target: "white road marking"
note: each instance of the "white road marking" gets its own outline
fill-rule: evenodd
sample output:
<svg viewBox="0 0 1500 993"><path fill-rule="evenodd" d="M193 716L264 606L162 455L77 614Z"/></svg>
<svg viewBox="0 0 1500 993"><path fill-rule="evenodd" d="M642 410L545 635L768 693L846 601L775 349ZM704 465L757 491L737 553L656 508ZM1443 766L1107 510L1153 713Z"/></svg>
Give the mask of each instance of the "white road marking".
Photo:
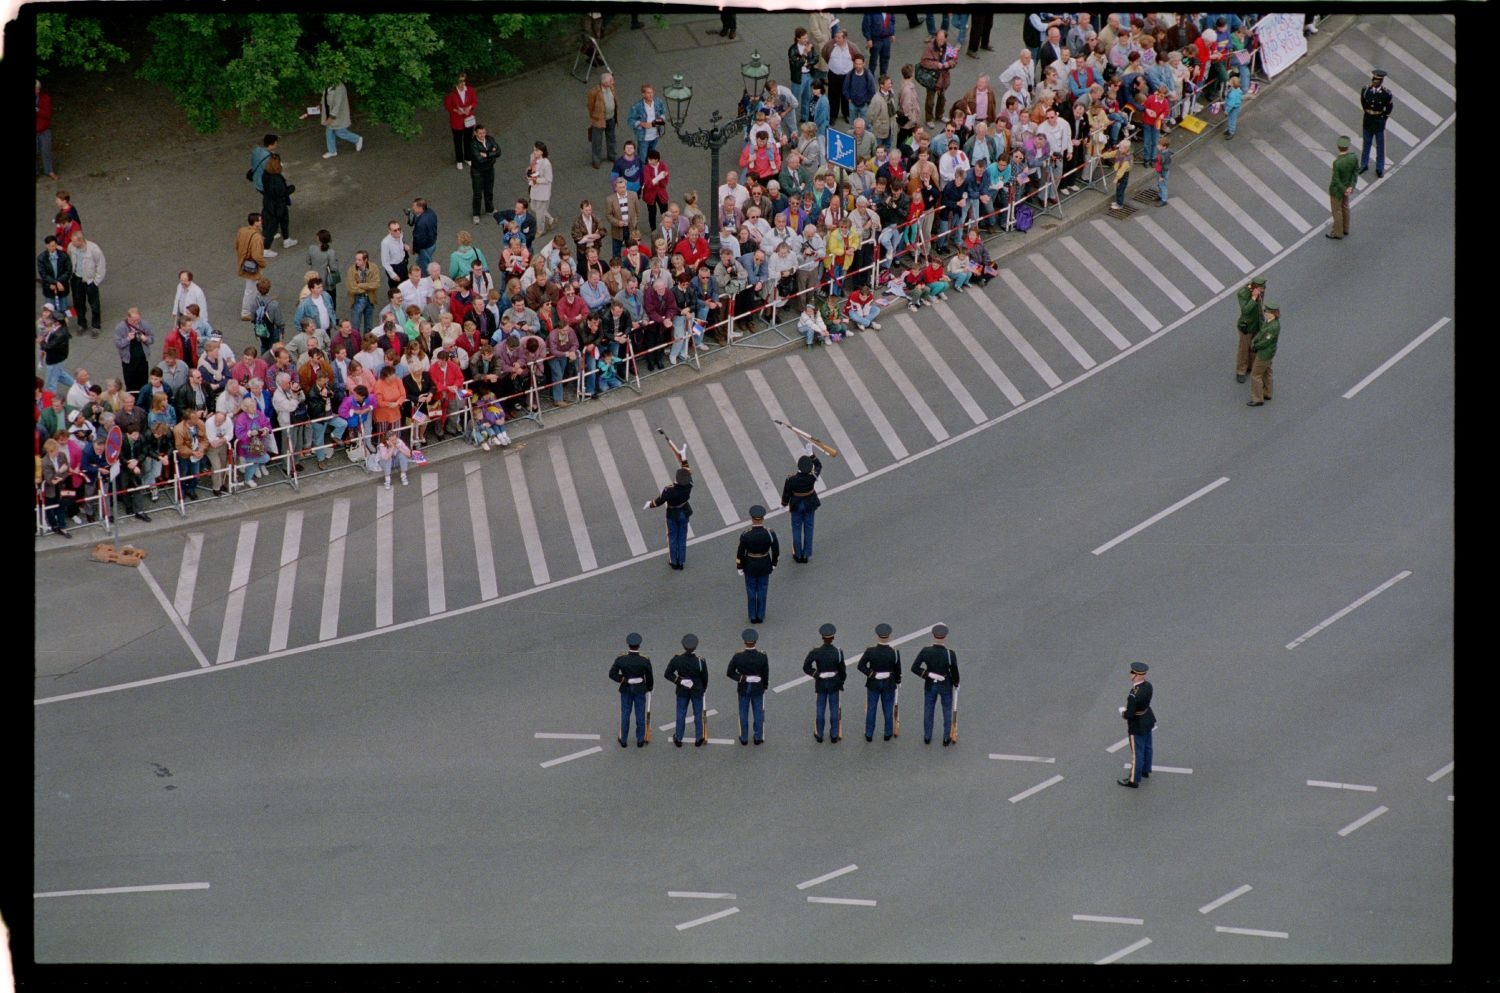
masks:
<svg viewBox="0 0 1500 993"><path fill-rule="evenodd" d="M161 884L44 892L33 894L34 899L95 895L106 895L134 893L199 890L206 890L210 888L210 882L193 882L191 883Z"/></svg>
<svg viewBox="0 0 1500 993"><path fill-rule="evenodd" d="M341 602L341 590L350 506L349 498L338 498L333 503L330 523L328 556L326 566L320 624L319 641L326 641L337 636L337 625Z"/></svg>
<svg viewBox="0 0 1500 993"><path fill-rule="evenodd" d="M948 329L958 340L971 357L974 362L989 378L1013 406L1018 406L1024 402L1024 397L986 351L983 350L971 332L964 326L950 306L945 302L934 302L938 312L942 316Z"/></svg>
<svg viewBox="0 0 1500 993"><path fill-rule="evenodd" d="M701 479L706 485L725 524L730 525L737 523L741 518L735 506L707 448L704 444L685 402L682 397L673 395L667 398L668 405L678 423L683 443L689 446L689 462L693 467L695 479Z"/></svg>
<svg viewBox="0 0 1500 993"><path fill-rule="evenodd" d="M428 472L421 475L422 511L424 522L423 540L429 615L439 614L446 610L444 558L441 543L441 514L438 495L439 479L435 472Z"/></svg>
<svg viewBox="0 0 1500 993"><path fill-rule="evenodd" d="M867 899L835 898L810 896L805 899L810 903L844 905L857 906L876 906L878 901Z"/></svg>
<svg viewBox="0 0 1500 993"><path fill-rule="evenodd" d="M915 351L932 367L940 381L976 425L985 422L987 416L939 352L927 342L923 331L919 328L908 314L897 314L897 319L915 347Z"/></svg>
<svg viewBox="0 0 1500 993"><path fill-rule="evenodd" d="M1214 931L1221 933L1285 939L1289 937L1287 932L1216 926Z"/></svg>
<svg viewBox="0 0 1500 993"><path fill-rule="evenodd" d="M907 458L908 451L868 387L840 348L827 349L827 356L852 393L859 406L874 427L895 460Z"/></svg>
<svg viewBox="0 0 1500 993"><path fill-rule="evenodd" d="M577 733L558 733L540 732L534 734L534 738L539 739L566 740L601 740L601 734Z"/></svg>
<svg viewBox="0 0 1500 993"><path fill-rule="evenodd" d="M903 397L922 422L935 441L941 441L950 436L939 419L906 374L904 370L877 336L873 334L866 338L866 343L879 364L891 379L899 395ZM906 314L896 315L898 322L902 319L911 320Z"/></svg>
<svg viewBox="0 0 1500 993"><path fill-rule="evenodd" d="M999 760L1025 762L1044 763L1052 764L1056 762L1055 757L1045 757L1018 755L990 753L989 758L993 760Z"/></svg>
<svg viewBox="0 0 1500 993"><path fill-rule="evenodd" d="M1332 72L1316 62L1307 63L1308 70L1334 92L1347 93L1348 101L1355 109L1359 108L1357 88L1352 89ZM1392 118L1388 118L1386 124L1387 132L1411 147L1420 142L1416 135ZM1305 106L1321 118L1337 121L1336 117L1320 106ZM1333 130L1334 135L1346 133L1351 129L1346 123Z"/></svg>
<svg viewBox="0 0 1500 993"><path fill-rule="evenodd" d="M1082 264L1107 291L1109 300L1122 302L1125 308L1151 332L1159 330L1163 325L1138 298L1071 236L1063 236L1058 242ZM1087 302L1083 293L1076 292L1067 296L1120 351L1128 348L1130 343L1092 304ZM1058 288L1068 287L1069 283L1053 265L1040 255L1031 256L1032 263ZM1125 256L1134 259L1137 253L1127 250Z"/></svg>
<svg viewBox="0 0 1500 993"><path fill-rule="evenodd" d="M377 628L388 626L393 623L394 578L394 492L382 486L376 489L376 535L375 548L376 554L375 577L375 624Z"/></svg>
<svg viewBox="0 0 1500 993"><path fill-rule="evenodd" d="M1437 125L1441 120L1441 116L1413 97L1403 88L1399 87L1388 79L1385 85L1394 98L1394 106L1397 111L1410 110L1414 112L1430 125ZM1332 45L1330 49L1359 71L1365 71L1368 62L1362 59L1341 42ZM1357 100L1359 91L1357 88L1354 92Z"/></svg>
<svg viewBox="0 0 1500 993"><path fill-rule="evenodd" d="M1281 244L1250 216L1250 213L1232 199L1229 194L1225 191L1201 170L1194 166L1186 166L1183 171L1193 181L1209 194L1212 200L1226 212L1232 221L1240 226L1272 253L1279 253L1282 249ZM1228 232L1220 231L1221 235L1228 237ZM1305 232L1309 228L1301 228L1300 232Z"/></svg>
<svg viewBox="0 0 1500 993"><path fill-rule="evenodd" d="M1329 781L1307 780L1306 785L1312 787L1316 787L1368 792L1377 792L1377 787L1373 786L1341 783Z"/></svg>
<svg viewBox="0 0 1500 993"><path fill-rule="evenodd" d="M1082 347L1063 326L1061 321L1049 312L1034 293L1010 269L1002 269L999 274L1002 281L1010 288L1016 299L1020 300L1038 319L1042 326L1067 350L1083 369L1088 370L1098 363Z"/></svg>
<svg viewBox="0 0 1500 993"><path fill-rule="evenodd" d="M648 467L654 479L662 480L663 488L675 479L675 468L670 473L667 469L661 449L663 443L658 441L659 436L650 428L643 411L634 407L626 411ZM694 537L694 531L690 523L687 531L690 539Z"/></svg>
<svg viewBox="0 0 1500 993"><path fill-rule="evenodd" d="M685 726L694 724L695 716L690 706L685 716L684 723ZM674 720L658 726L658 730L666 731L675 729L676 723L674 718ZM704 712L705 718L716 716L719 712L715 709L709 709Z"/></svg>
<svg viewBox="0 0 1500 993"><path fill-rule="evenodd" d="M1231 244L1229 234L1212 225L1205 219L1181 197L1171 199L1168 209L1175 209L1200 232L1204 235L1210 246L1222 255L1244 274L1248 274L1255 266Z"/></svg>
<svg viewBox="0 0 1500 993"><path fill-rule="evenodd" d="M540 766L545 769L567 762L603 751L602 746L596 746L594 747L540 763Z"/></svg>
<svg viewBox="0 0 1500 993"><path fill-rule="evenodd" d="M498 598L499 592L483 484L479 474L480 463L476 461L466 461L463 466L472 537L476 555L477 570L481 602Z"/></svg>
<svg viewBox="0 0 1500 993"><path fill-rule="evenodd" d="M729 738L720 738L710 737L705 739L707 744L716 745L732 745L737 743L737 739Z"/></svg>
<svg viewBox="0 0 1500 993"><path fill-rule="evenodd" d="M290 510L286 514L274 606L272 615L268 651L276 651L286 648L289 636L290 617L293 606L296 571L304 514L303 510Z"/></svg>
<svg viewBox="0 0 1500 993"><path fill-rule="evenodd" d="M1315 139L1290 119L1284 119L1278 122L1280 127L1299 145L1317 154L1330 156L1336 154L1332 146L1334 138ZM1398 160L1391 153L1391 146L1388 142L1386 160L1388 168L1394 166ZM1324 115L1324 123L1338 120L1320 107L1308 108ZM1324 207L1328 204L1327 180L1321 184ZM1348 129L1346 125L1338 125L1332 133L1339 134ZM1332 158L1325 160L1331 165Z"/></svg>
<svg viewBox="0 0 1500 993"><path fill-rule="evenodd" d="M1430 775L1425 778L1429 782L1435 782L1452 772L1454 768L1454 763L1450 762Z"/></svg>
<svg viewBox="0 0 1500 993"><path fill-rule="evenodd" d="M750 368L745 371L746 377L770 418L774 421L789 422L776 397L762 373L758 369ZM800 438L786 429L776 425L778 433L783 439L793 460L801 457L803 444ZM815 486L819 493L827 492L827 482L820 475ZM839 349L832 349L829 354L836 359L842 357ZM906 454L905 448L901 448L901 454L897 458L904 458ZM899 440L895 444L901 446ZM855 399L859 399L858 392Z"/></svg>
<svg viewBox="0 0 1500 993"><path fill-rule="evenodd" d="M250 578L255 540L258 529L258 521L244 521L240 526L218 650L216 663L231 661L235 656L246 596L246 588Z"/></svg>
<svg viewBox="0 0 1500 993"><path fill-rule="evenodd" d="M522 462L519 457L508 457L504 460L512 492L512 501L516 512L534 585L543 585L549 581L549 573Z"/></svg>
<svg viewBox="0 0 1500 993"><path fill-rule="evenodd" d="M1252 885L1244 884L1199 908L1199 913L1205 915L1252 890Z"/></svg>
<svg viewBox="0 0 1500 993"><path fill-rule="evenodd" d="M1410 570L1405 570L1324 620L1285 646L1288 650L1292 650L1318 633L1381 593L1412 574Z"/></svg>
<svg viewBox="0 0 1500 993"><path fill-rule="evenodd" d="M1193 769L1185 767L1178 767L1162 766L1153 764L1151 771L1153 773L1188 774L1193 774ZM1129 770L1130 764L1125 764L1121 767Z"/></svg>
<svg viewBox="0 0 1500 993"><path fill-rule="evenodd" d="M671 898L716 899L724 899L733 900L737 898L736 894L732 893L698 892L694 891L668 891L667 896Z"/></svg>
<svg viewBox="0 0 1500 993"><path fill-rule="evenodd" d="M1229 477L1221 477L1215 481L1205 486L1102 545L1092 551L1093 555L1098 556L1156 523L1162 519L1203 496L1229 481Z"/></svg>
<svg viewBox="0 0 1500 993"><path fill-rule="evenodd" d="M1009 798L1009 802L1013 804L1031 796L1063 780L1063 776L1060 774L1052 777L1024 791Z"/></svg>
<svg viewBox="0 0 1500 993"><path fill-rule="evenodd" d="M1351 399L1377 378L1393 366L1435 333L1449 323L1450 318L1445 316L1431 326L1425 331L1387 360L1353 387L1341 396L1345 399Z"/></svg>
<svg viewBox="0 0 1500 993"><path fill-rule="evenodd" d="M995 325L1050 389L1058 387L1063 381L1042 358L1015 326L982 291L967 294Z"/></svg>
<svg viewBox="0 0 1500 993"><path fill-rule="evenodd" d="M759 490L766 505L775 506L780 503L780 492L772 482L770 473L753 444L741 418L721 383L712 381L706 385L706 389Z"/></svg>
<svg viewBox="0 0 1500 993"><path fill-rule="evenodd" d="M1405 26L1415 35L1441 54L1450 62L1456 62L1456 52L1454 48L1411 16L1403 14L1395 14L1394 19Z"/></svg>
<svg viewBox="0 0 1500 993"><path fill-rule="evenodd" d="M1219 293L1224 289L1224 285L1198 261L1196 257L1156 223L1152 218L1142 215L1134 218L1134 222L1162 246L1212 292Z"/></svg>
<svg viewBox="0 0 1500 993"><path fill-rule="evenodd" d="M1129 744L1129 738L1127 737L1121 739L1106 749L1107 753L1114 753L1125 747Z"/></svg>
<svg viewBox="0 0 1500 993"><path fill-rule="evenodd" d="M1193 309L1193 304L1176 286L1170 278L1146 261L1140 247L1132 247L1108 222L1096 219L1090 222L1099 235L1109 242L1121 258L1128 260L1149 282L1170 299L1185 314ZM1096 320L1097 311L1084 295L1080 294L1075 303L1098 326L1103 319L1101 314Z"/></svg>
<svg viewBox="0 0 1500 993"><path fill-rule="evenodd" d="M191 533L186 536L173 604L176 613L184 623L189 623L193 598L201 555L204 535L200 533Z"/></svg>
<svg viewBox="0 0 1500 993"><path fill-rule="evenodd" d="M1133 925L1143 925L1145 920L1138 918L1077 914L1076 914L1072 914L1072 920L1080 922L1111 923Z"/></svg>
<svg viewBox="0 0 1500 993"><path fill-rule="evenodd" d="M1387 812L1389 808L1383 805L1378 807L1351 823L1340 829L1337 833L1340 837L1345 837Z"/></svg>
<svg viewBox="0 0 1500 993"><path fill-rule="evenodd" d="M1431 67L1423 64L1417 58L1388 37L1378 34L1369 23L1359 23L1354 25L1369 37L1373 43L1381 47L1394 58L1412 71L1412 78L1420 79L1437 90L1449 100L1456 100L1456 90L1454 86L1431 71Z"/></svg>
<svg viewBox="0 0 1500 993"><path fill-rule="evenodd" d="M144 562L140 561L136 568L192 653L201 668L207 668L211 665L185 624L179 617Z"/></svg>
<svg viewBox="0 0 1500 993"><path fill-rule="evenodd" d="M1251 143L1272 165L1280 171L1295 185L1301 189L1320 207L1326 209L1329 205L1327 188L1321 188L1277 150L1271 143L1258 138L1252 138Z"/></svg>
<svg viewBox="0 0 1500 993"><path fill-rule="evenodd" d="M1151 938L1144 938L1095 962L1096 965L1103 965L1110 964L1140 949L1145 947L1151 943Z"/></svg>
<svg viewBox="0 0 1500 993"><path fill-rule="evenodd" d="M833 408L811 374L801 356L793 354L787 357L787 363L812 406L818 414L835 446L847 462L852 473L857 477L864 476L868 470L853 445L852 440L844 429ZM802 430L810 430L804 426Z"/></svg>
<svg viewBox="0 0 1500 993"><path fill-rule="evenodd" d="M739 908L732 907L703 917L675 925L676 930L681 931L723 918L739 912Z"/></svg>
<svg viewBox="0 0 1500 993"><path fill-rule="evenodd" d="M549 456L559 488L564 513L567 519L582 573L597 570L598 564L588 532L588 520L583 510L560 437L554 434L548 441Z"/></svg>
<svg viewBox="0 0 1500 993"><path fill-rule="evenodd" d="M643 555L647 550L643 534L635 514L635 508L630 501L602 425L596 421L588 424L587 432L617 516L632 554Z"/></svg>
<svg viewBox="0 0 1500 993"><path fill-rule="evenodd" d="M1214 154L1219 163L1237 176L1244 185L1258 196L1262 202L1269 206L1279 214L1300 233L1305 233L1311 229L1313 225L1296 212L1283 198L1257 176L1235 156L1220 150Z"/></svg>
<svg viewBox="0 0 1500 993"><path fill-rule="evenodd" d="M851 864L844 867L797 884L796 889L803 890L858 870L857 864Z"/></svg>

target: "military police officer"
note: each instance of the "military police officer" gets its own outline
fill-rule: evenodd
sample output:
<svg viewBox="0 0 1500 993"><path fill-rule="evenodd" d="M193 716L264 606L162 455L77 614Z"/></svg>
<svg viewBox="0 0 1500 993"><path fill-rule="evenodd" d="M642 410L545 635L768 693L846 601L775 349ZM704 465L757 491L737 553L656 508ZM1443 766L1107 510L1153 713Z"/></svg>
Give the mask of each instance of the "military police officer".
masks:
<svg viewBox="0 0 1500 993"><path fill-rule="evenodd" d="M943 747L952 743L952 719L953 693L959 684L960 677L955 653L945 645L948 627L940 622L932 628L933 643L920 650L910 670L924 679L924 744L930 744L932 734L935 704L941 700L943 717Z"/></svg>
<svg viewBox="0 0 1500 993"><path fill-rule="evenodd" d="M689 500L692 488L692 472L685 466L678 469L673 483L665 487L659 497L646 503L643 510L665 505L667 526L669 567L676 570L683 570L685 563L688 523L692 510Z"/></svg>
<svg viewBox="0 0 1500 993"><path fill-rule="evenodd" d="M812 551L815 512L822 505L815 489L822 467L811 444L805 444L802 456L798 459L796 472L787 476L782 490L781 505L790 509L794 562L803 563L809 561Z"/></svg>
<svg viewBox="0 0 1500 993"><path fill-rule="evenodd" d="M747 628L742 633L744 649L733 656L728 665L727 678L737 682L740 735L739 740L742 745L747 745L751 730L750 715L753 708L753 722L754 744L758 746L764 742L764 696L767 686L769 670L768 658L765 652L756 649L758 634L754 628Z"/></svg>
<svg viewBox="0 0 1500 993"><path fill-rule="evenodd" d="M740 535L736 556L736 568L744 576L747 596L747 602L750 624L764 623L770 575L779 561L779 544L776 534L764 526L765 508L757 503L748 509L752 525Z"/></svg>
<svg viewBox="0 0 1500 993"><path fill-rule="evenodd" d="M1250 345L1256 354L1251 373L1251 398L1246 405L1257 407L1272 399L1272 361L1276 353L1280 327L1279 318L1279 307L1267 303L1264 308L1265 319Z"/></svg>
<svg viewBox="0 0 1500 993"><path fill-rule="evenodd" d="M1359 173L1362 174L1368 170L1372 141L1376 149L1376 176L1383 177L1385 158L1384 143L1386 123L1393 109L1393 94L1384 85L1386 70L1374 67L1370 85L1361 89L1360 100L1363 113L1362 126L1363 137Z"/></svg>
<svg viewBox="0 0 1500 993"><path fill-rule="evenodd" d="M813 677L816 692L815 741L822 743L825 724L825 710L827 715L831 743L837 743L841 737L841 710L839 698L847 675L842 651L832 644L837 630L833 624L825 623L818 629L823 644L807 653L802 670Z"/></svg>
<svg viewBox="0 0 1500 993"><path fill-rule="evenodd" d="M644 747L648 742L645 712L645 700L654 687L651 660L639 653L642 638L640 634L633 632L627 635L627 653L616 658L608 674L610 679L619 683L621 711L621 724L618 742L622 748L627 747L631 712L635 713L637 747Z"/></svg>
<svg viewBox="0 0 1500 993"><path fill-rule="evenodd" d="M1131 756L1130 771L1126 778L1118 779L1117 784L1131 788L1138 788L1141 779L1149 777L1152 766L1152 730L1157 722L1151 707L1152 687L1146 676L1149 666L1143 662L1135 662L1130 665L1131 688L1127 697L1127 703L1121 710L1121 715L1127 722Z"/></svg>
<svg viewBox="0 0 1500 993"><path fill-rule="evenodd" d="M1238 343L1235 370L1235 382L1243 384L1247 379L1251 364L1250 338L1259 330L1262 319L1262 308L1266 283L1265 277L1257 276L1237 291L1239 310L1237 321Z"/></svg>
<svg viewBox="0 0 1500 993"><path fill-rule="evenodd" d="M681 642L684 652L673 657L664 671L664 678L676 684L676 725L673 743L677 747L681 748L687 707L691 701L697 735L695 746L700 747L705 744L707 732L704 715L704 697L708 676L707 661L696 654L698 639L695 634L689 633L684 635Z"/></svg>
<svg viewBox="0 0 1500 993"><path fill-rule="evenodd" d="M881 623L875 627L878 644L865 649L856 668L867 677L867 704L865 720L865 740L872 743L876 719L877 704L884 711L884 741L890 741L894 735L893 718L893 706L897 690L902 677L899 651L888 645L892 629L889 624Z"/></svg>
<svg viewBox="0 0 1500 993"><path fill-rule="evenodd" d="M1329 188L1332 222L1330 230L1324 236L1336 240L1341 239L1348 234L1350 225L1349 200L1357 179L1358 159L1350 150L1350 137L1340 136L1337 142L1338 154L1333 161Z"/></svg>

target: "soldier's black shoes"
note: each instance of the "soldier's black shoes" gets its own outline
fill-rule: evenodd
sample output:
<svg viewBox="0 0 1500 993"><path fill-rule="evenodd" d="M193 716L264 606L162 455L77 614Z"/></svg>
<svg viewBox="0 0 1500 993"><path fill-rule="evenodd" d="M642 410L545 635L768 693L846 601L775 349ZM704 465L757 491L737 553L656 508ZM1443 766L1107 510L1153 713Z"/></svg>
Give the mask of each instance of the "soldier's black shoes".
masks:
<svg viewBox="0 0 1500 993"><path fill-rule="evenodd" d="M1384 172L1382 169L1377 169L1376 172L1377 178L1383 178Z"/></svg>
<svg viewBox="0 0 1500 993"><path fill-rule="evenodd" d="M756 739L753 743L757 746L763 744L763 739Z"/></svg>
<svg viewBox="0 0 1500 993"><path fill-rule="evenodd" d="M1247 406L1256 407L1264 405L1264 401L1256 401L1252 400L1247 402Z"/></svg>
<svg viewBox="0 0 1500 993"><path fill-rule="evenodd" d="M924 744L926 744L930 745L931 741L930 737L928 738L924 738Z"/></svg>
<svg viewBox="0 0 1500 993"><path fill-rule="evenodd" d="M823 736L816 734L813 735L815 742L819 743L823 743Z"/></svg>
<svg viewBox="0 0 1500 993"><path fill-rule="evenodd" d="M701 737L695 740L695 747L702 747L706 742L706 738Z"/></svg>
<svg viewBox="0 0 1500 993"><path fill-rule="evenodd" d="M1368 165L1360 167L1359 174L1362 175L1368 171Z"/></svg>
<svg viewBox="0 0 1500 993"><path fill-rule="evenodd" d="M1325 233L1325 238L1336 240L1341 240L1343 236L1336 236L1330 233Z"/></svg>
<svg viewBox="0 0 1500 993"><path fill-rule="evenodd" d="M1235 378L1236 382L1242 384L1246 382L1248 378L1246 374L1236 374Z"/></svg>
<svg viewBox="0 0 1500 993"><path fill-rule="evenodd" d="M1151 774L1149 773L1151 772L1142 772L1141 775L1142 778L1149 778Z"/></svg>
<svg viewBox="0 0 1500 993"><path fill-rule="evenodd" d="M747 739L740 739L739 743L743 746L747 746L749 743Z"/></svg>
<svg viewBox="0 0 1500 993"><path fill-rule="evenodd" d="M830 739L830 743L837 743L841 740L841 736L831 736Z"/></svg>
<svg viewBox="0 0 1500 993"><path fill-rule="evenodd" d="M643 739L642 740L638 740L636 744L638 748L646 746L649 742Z"/></svg>
<svg viewBox="0 0 1500 993"><path fill-rule="evenodd" d="M864 739L868 742L873 742L873 736L871 735L866 735Z"/></svg>
<svg viewBox="0 0 1500 993"><path fill-rule="evenodd" d="M942 746L947 747L951 745L952 741L946 738L942 740Z"/></svg>
<svg viewBox="0 0 1500 993"><path fill-rule="evenodd" d="M669 562L669 567L674 570L682 570L685 566L682 564Z"/></svg>
<svg viewBox="0 0 1500 993"><path fill-rule="evenodd" d="M1138 784L1133 782L1128 779L1119 779L1116 784L1130 788L1138 788Z"/></svg>
<svg viewBox="0 0 1500 993"><path fill-rule="evenodd" d="M679 748L682 747L682 743L681 739L675 738L673 740L674 745Z"/></svg>
<svg viewBox="0 0 1500 993"><path fill-rule="evenodd" d="M620 747L625 748L627 747L627 741L623 738L619 738L618 741Z"/></svg>
<svg viewBox="0 0 1500 993"><path fill-rule="evenodd" d="M892 740L893 735L885 735L883 739L883 740L888 742L888 741Z"/></svg>

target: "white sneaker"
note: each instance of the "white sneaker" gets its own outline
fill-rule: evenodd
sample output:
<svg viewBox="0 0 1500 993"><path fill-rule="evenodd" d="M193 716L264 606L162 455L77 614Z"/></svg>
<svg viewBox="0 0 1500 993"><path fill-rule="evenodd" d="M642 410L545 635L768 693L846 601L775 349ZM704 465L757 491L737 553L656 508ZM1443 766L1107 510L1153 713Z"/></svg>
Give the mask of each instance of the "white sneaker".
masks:
<svg viewBox="0 0 1500 993"><path fill-rule="evenodd" d="M870 328L877 331L881 329L881 325L875 321L871 321L869 325Z"/></svg>
<svg viewBox="0 0 1500 993"><path fill-rule="evenodd" d="M460 171L464 170L464 166L462 162L456 163L456 168Z"/></svg>
<svg viewBox="0 0 1500 993"><path fill-rule="evenodd" d="M401 483L404 487L409 484L408 474L404 472L400 476Z"/></svg>
<svg viewBox="0 0 1500 993"><path fill-rule="evenodd" d="M246 485L250 488L254 488L258 487L258 483L252 478L245 480Z"/></svg>
<svg viewBox="0 0 1500 993"><path fill-rule="evenodd" d="M392 488L391 480L390 480L389 476L386 476L383 483L384 489L389 490Z"/></svg>
<svg viewBox="0 0 1500 993"><path fill-rule="evenodd" d="M1122 210L1124 209L1120 204L1111 202L1110 207L1111 210Z"/></svg>
<svg viewBox="0 0 1500 993"><path fill-rule="evenodd" d="M356 152L362 151L363 143L363 137L361 136L356 140L355 147Z"/></svg>
<svg viewBox="0 0 1500 993"><path fill-rule="evenodd" d="M264 248L263 251L263 255L268 258L273 258L277 257L279 253L268 248Z"/></svg>
<svg viewBox="0 0 1500 993"><path fill-rule="evenodd" d="M158 490L154 489L150 492L149 497L151 502L158 502L159 498Z"/></svg>
<svg viewBox="0 0 1500 993"><path fill-rule="evenodd" d="M73 523L77 526L83 526L85 522L84 521L82 516L74 514L72 518Z"/></svg>
<svg viewBox="0 0 1500 993"><path fill-rule="evenodd" d="M322 159L329 159L337 156L337 152L327 152L322 155Z"/></svg>
<svg viewBox="0 0 1500 993"><path fill-rule="evenodd" d="M473 215L472 219L472 223L476 225L480 223L480 219L479 215Z"/></svg>
<svg viewBox="0 0 1500 993"><path fill-rule="evenodd" d="M503 446L507 446L511 444L511 440L508 436L508 434L502 431L495 439Z"/></svg>
<svg viewBox="0 0 1500 993"><path fill-rule="evenodd" d="M351 463L358 463L360 460L359 456L354 448L349 448L346 453L348 458Z"/></svg>
<svg viewBox="0 0 1500 993"><path fill-rule="evenodd" d="M298 239L283 239L283 248L290 248L295 247L298 243Z"/></svg>
<svg viewBox="0 0 1500 993"><path fill-rule="evenodd" d="M482 450L487 451L491 451L491 446L488 440L482 441L480 446Z"/></svg>
<svg viewBox="0 0 1500 993"><path fill-rule="evenodd" d="M1319 30L1316 24L1308 24L1307 27L1307 34L1317 34Z"/></svg>

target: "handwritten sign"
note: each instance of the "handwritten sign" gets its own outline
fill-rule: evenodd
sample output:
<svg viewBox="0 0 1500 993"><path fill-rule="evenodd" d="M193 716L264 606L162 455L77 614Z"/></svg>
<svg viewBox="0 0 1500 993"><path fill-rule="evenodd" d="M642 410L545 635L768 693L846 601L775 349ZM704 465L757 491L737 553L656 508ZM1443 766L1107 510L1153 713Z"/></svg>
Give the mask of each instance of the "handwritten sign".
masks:
<svg viewBox="0 0 1500 993"><path fill-rule="evenodd" d="M1260 41L1261 63L1267 76L1273 78L1277 73L1291 65L1306 53L1308 49L1306 37L1303 32L1305 17L1300 13L1278 13L1264 15L1257 21L1254 29Z"/></svg>

